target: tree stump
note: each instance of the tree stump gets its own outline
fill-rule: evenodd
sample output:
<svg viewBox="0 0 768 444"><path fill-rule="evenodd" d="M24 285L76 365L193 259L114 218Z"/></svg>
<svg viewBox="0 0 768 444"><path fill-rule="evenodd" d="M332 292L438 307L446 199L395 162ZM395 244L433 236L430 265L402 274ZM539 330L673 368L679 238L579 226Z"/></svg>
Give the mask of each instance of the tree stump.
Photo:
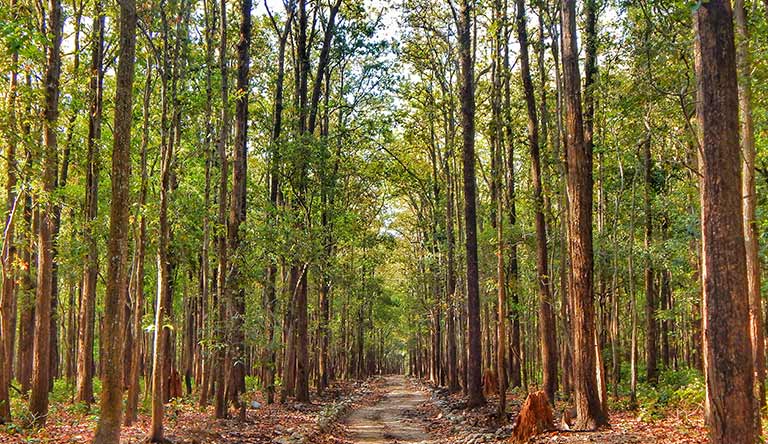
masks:
<svg viewBox="0 0 768 444"><path fill-rule="evenodd" d="M180 374L174 367L171 371L169 378L169 396L171 399L176 398L182 398L182 388Z"/></svg>
<svg viewBox="0 0 768 444"><path fill-rule="evenodd" d="M496 372L491 369L486 369L483 376L483 394L487 397L498 394L498 389Z"/></svg>
<svg viewBox="0 0 768 444"><path fill-rule="evenodd" d="M511 442L518 444L526 443L530 438L547 431L554 429L554 423L553 412L548 401L547 394L543 391L539 391L534 393L529 394L518 416L512 431Z"/></svg>

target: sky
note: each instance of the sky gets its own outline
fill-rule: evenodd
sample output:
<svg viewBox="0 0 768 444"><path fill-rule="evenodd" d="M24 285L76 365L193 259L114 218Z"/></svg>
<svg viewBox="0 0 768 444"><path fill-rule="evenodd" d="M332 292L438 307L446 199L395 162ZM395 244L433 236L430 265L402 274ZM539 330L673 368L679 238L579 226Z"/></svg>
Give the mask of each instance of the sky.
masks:
<svg viewBox="0 0 768 444"><path fill-rule="evenodd" d="M385 10L383 21L384 25L380 31L380 36L387 39L396 36L398 25L396 4L396 0L365 0L366 7L376 10ZM253 16L260 16L265 15L268 7L274 13L282 13L284 10L283 0L254 0ZM62 43L62 48L64 52L71 52L74 48L74 20L68 16L64 26L64 39ZM92 21L90 15L86 13L81 20L83 29L90 29Z"/></svg>
<svg viewBox="0 0 768 444"><path fill-rule="evenodd" d="M388 39L396 36L398 27L397 10L395 7L397 0L365 0L365 4L368 9L379 10L385 9L385 13L382 18L384 26L379 30L381 37ZM254 15L262 15L266 13L265 1L272 13L284 11L283 0L255 0Z"/></svg>

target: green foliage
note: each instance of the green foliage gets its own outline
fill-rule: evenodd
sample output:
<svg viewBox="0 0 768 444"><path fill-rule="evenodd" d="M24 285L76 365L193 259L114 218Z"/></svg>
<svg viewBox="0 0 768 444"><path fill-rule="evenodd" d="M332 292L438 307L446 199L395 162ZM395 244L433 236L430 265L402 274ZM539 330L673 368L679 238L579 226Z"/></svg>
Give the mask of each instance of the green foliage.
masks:
<svg viewBox="0 0 768 444"><path fill-rule="evenodd" d="M278 45L272 22L265 16L254 17L249 93L246 219L239 232L240 247L225 258L241 272L230 284L245 291L245 348L258 351L249 362L262 366L262 351L283 351L284 314L294 304L287 271L295 264L307 264L311 336L320 330L318 294L325 284L330 288L330 334L332 351L346 357L361 330L365 349L402 363L418 342L422 348L450 306L463 307L465 258L459 90L455 25L450 9L439 0L402 0L393 21L388 6L379 8L360 0L344 1L331 47L327 82L320 83L319 127L314 134L300 134L298 122L302 110L295 101L295 53L289 38L282 137L272 141ZM681 356L699 322L701 297L699 264L700 230L694 113L693 31L690 0L637 2L603 2L598 30L599 76L592 90L598 104L594 133L596 309L599 321L617 316L619 349L628 347L632 307L639 311L639 341L644 339L642 275L646 263L671 272L672 307L655 309L657 319L672 324L670 340ZM157 2L141 5L141 22L151 35L138 38L132 152L131 246L124 259L133 261L139 219L147 221L146 272L138 286L144 293L143 332L152 336L157 278L159 147L173 136L176 150L170 206L173 314L162 322L180 344L186 334L184 319L195 303L205 307L205 321L195 336L206 357L229 346L224 333L231 319L215 320L213 303L217 270L216 241L227 236L228 224L217 219L220 166L214 149L222 126L218 62L207 60L202 10L192 10L189 33L169 36L187 46L177 78L178 133L166 134L170 121L161 121L163 101L156 56L160 16ZM38 11L27 1L16 9L0 4L2 150L13 140L29 162L16 160L22 176L17 187L32 196L35 208L49 199L61 206L62 222L57 244L60 330L77 310L86 248L83 238L88 126L90 20L84 20L79 36L82 54L73 52L72 5L64 5L67 22L58 129L61 155L70 153L68 183L49 196L41 194L41 119L47 35L41 32ZM500 156L513 167L494 165L492 133L493 75L502 69L488 56L495 51L493 36L503 23L490 17L489 3L479 2L476 41L476 148L480 277L484 322L493 323L498 285L508 286L508 310L522 323L526 353L537 348L538 309L533 197L522 86L516 62L502 77L509 91L508 150ZM531 20L532 66L536 72L536 95L549 112L541 115L541 140L549 264L561 342L564 338L560 278L568 269L564 231L566 204L555 73L556 11L539 11L546 26L540 42ZM751 14L757 165L758 228L763 258L768 257L768 104L768 21L760 14ZM98 217L92 224L98 247L97 320L102 314L110 200L110 155L115 75L112 64L105 74L103 134L97 142L100 171ZM698 409L703 401L703 379L693 370L663 371L657 387L641 382L637 391L641 417L652 421L671 409ZM648 185L653 239L644 247L643 166L638 147L649 136L654 163ZM82 416L99 412L71 403L75 387L57 379L50 398L54 406ZM503 194L514 186L513 202L503 202L503 238L498 238L491 184L499 178ZM17 128L6 127L9 73L18 70ZM266 304L267 266L278 264L276 311L270 320ZM15 435L32 420L24 399L12 397L15 422L4 427ZM507 282L499 284L496 267L499 247L509 256L514 245L518 270L513 277L507 255ZM147 143L148 196L145 205L138 204L141 145ZM238 14L231 14L224 57L233 68ZM151 70L154 80L148 92L148 126L144 140L140 97ZM230 69L229 118L244 91L233 88L234 70ZM455 295L447 295L449 248L457 278ZM628 396L629 367L623 362L619 393ZM19 290L19 309L30 308L32 289ZM107 26L107 46L113 59L117 26ZM269 200L273 172L279 180L278 206ZM209 299L202 302L201 268L207 269ZM310 51L313 69L322 39L314 37ZM258 377L246 378L249 393L263 388ZM31 234L19 222L16 233L20 246ZM530 359L532 382L539 378L536 359ZM114 3L105 11L111 24L117 15ZM265 333L272 320L276 331L271 341ZM180 3L172 1L166 12L174 15ZM233 131L224 147L231 158ZM150 407L146 398L139 407L144 414ZM318 31L327 17L317 14ZM102 339L96 327L96 354ZM609 299L618 298L615 315Z"/></svg>
<svg viewBox="0 0 768 444"><path fill-rule="evenodd" d="M261 389L261 383L260 378L259 378L255 376L246 376L245 380L246 386L246 392L254 392L260 389Z"/></svg>
<svg viewBox="0 0 768 444"><path fill-rule="evenodd" d="M691 369L677 370L666 370L661 373L659 383L655 386L646 383L638 384L638 402L639 418L648 421L658 420L666 416L668 411L678 409L688 411L703 411L703 407L706 390L703 376L695 370Z"/></svg>

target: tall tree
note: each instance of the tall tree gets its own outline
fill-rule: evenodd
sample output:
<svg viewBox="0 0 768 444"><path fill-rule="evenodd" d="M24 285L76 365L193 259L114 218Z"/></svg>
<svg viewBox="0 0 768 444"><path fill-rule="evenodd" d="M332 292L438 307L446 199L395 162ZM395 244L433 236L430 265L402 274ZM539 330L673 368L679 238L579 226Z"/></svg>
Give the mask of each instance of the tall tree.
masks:
<svg viewBox="0 0 768 444"><path fill-rule="evenodd" d="M497 283L495 357L497 382L499 399L497 415L501 422L506 422L507 360L507 331L506 326L508 317L506 289L507 283L505 265L506 241L504 237L504 195L502 191L504 187L504 169L503 154L506 141L502 122L503 88L503 79L506 74L503 55L505 46L504 29L504 23L507 19L504 2L497 0L493 1L493 19L495 24L493 37L491 111L490 137L491 153L492 160L491 164L492 176L491 180L492 200L491 205L493 221L496 228L497 256Z"/></svg>
<svg viewBox="0 0 768 444"><path fill-rule="evenodd" d="M512 387L520 387L522 383L521 319L519 291L518 287L519 269L517 249L517 242L512 242L509 246L509 264L506 278L510 294L510 301L513 308L509 313L510 325L509 382ZM504 136L506 141L507 183L506 187L507 213L510 227L517 226L515 147L513 142L515 135L512 116L511 95L512 91L511 84L512 79L510 61L509 39L505 39L503 64L504 78L504 89L503 112L505 122L504 129ZM504 12L505 35L511 35L512 23Z"/></svg>
<svg viewBox="0 0 768 444"><path fill-rule="evenodd" d="M336 19L342 0L336 0L330 4L315 74L311 89L311 96L309 91L311 45L314 32L310 27L306 0L299 0L298 17L298 35L296 41L297 63L296 96L298 103L298 132L301 138L302 152L298 161L294 168L296 195L294 207L299 213L299 229L302 233L309 227L308 182L307 173L311 156L309 151L318 122L317 118L324 77L330 58L331 45L335 31ZM293 362L295 358L295 394L298 402L309 402L309 376L310 372L308 322L308 306L307 293L309 284L308 277L309 263L298 263L293 265L291 270L290 289L295 297L295 339L294 349L286 353L293 358L288 360L289 372L293 367Z"/></svg>
<svg viewBox="0 0 768 444"><path fill-rule="evenodd" d="M457 18L460 71L460 98L462 137L463 142L462 155L463 162L466 270L468 328L467 391L470 406L478 406L485 403L481 385L481 365L482 361L480 311L478 258L477 245L476 190L475 165L475 87L472 37L474 0L461 0L459 14Z"/></svg>
<svg viewBox="0 0 768 444"><path fill-rule="evenodd" d="M447 375L449 391L456 392L460 391L459 378L459 368L457 344L456 323L457 279L456 272L456 248L455 219L454 176L452 170L452 164L454 157L453 131L451 131L451 138L444 161L444 168L447 185L446 208L446 236L447 284L446 293L447 311L446 318L447 352ZM453 122L453 114L450 121Z"/></svg>
<svg viewBox="0 0 768 444"><path fill-rule="evenodd" d="M147 200L149 175L147 162L148 156L150 113L153 79L152 62L147 58L146 76L142 109L142 133L140 159L140 186L138 200L138 227L136 227L134 268L130 288L133 299L133 317L131 321L131 326L135 340L134 349L131 357L127 399L126 403L125 424L130 425L137 419L138 409L140 367L142 362L142 344L143 328L142 324L144 307L144 288L145 266L147 235L147 224L146 215L143 210Z"/></svg>
<svg viewBox="0 0 768 444"><path fill-rule="evenodd" d="M23 238L20 242L22 248L20 257L21 263L18 307L19 311L19 334L16 376L20 384L21 392L25 394L29 392L31 384L33 360L33 344L35 319L34 282L32 278L32 265L35 257L35 234L37 230L37 219L34 215L32 193L27 192L24 200L23 217ZM30 177L32 166L32 151L28 144L25 149L25 159L22 171L25 178ZM31 126L28 122L23 124L21 133L23 138L29 138L31 131ZM28 73L26 77L26 88L32 88L32 76ZM32 106L28 103L24 111L24 115L31 115ZM26 187L30 181L26 178L23 182Z"/></svg>
<svg viewBox="0 0 768 444"><path fill-rule="evenodd" d="M563 29L563 90L566 120L566 145L568 212L568 249L571 268L568 291L572 304L572 329L574 353L573 371L574 375L575 402L577 412L576 429L592 429L607 424L607 415L602 409L596 377L596 370L593 286L592 207L593 182L592 177L592 153L585 141L581 104L581 93L576 28L575 0L563 0L561 9Z"/></svg>
<svg viewBox="0 0 768 444"><path fill-rule="evenodd" d="M120 7L119 63L117 73L111 179L112 183L109 239L108 250L108 267L104 305L104 322L103 335L114 340L105 341L105 347L102 351L104 366L99 418L93 442L99 444L120 442L120 429L122 416L123 372L123 341L117 340L124 331L123 321L128 270L127 255L122 253L128 250L131 164L131 139L134 67L137 18L135 0L122 0Z"/></svg>
<svg viewBox="0 0 768 444"><path fill-rule="evenodd" d="M765 355L763 322L761 306L761 265L759 255L759 245L756 218L757 197L755 182L755 161L756 151L755 146L754 123L752 112L752 66L747 13L743 0L735 0L733 4L735 23L736 45L736 57L738 74L741 150L743 158L741 181L743 201L744 233L749 298L750 302L750 327L756 383L756 395L760 407L766 406L765 383Z"/></svg>
<svg viewBox="0 0 768 444"><path fill-rule="evenodd" d="M550 402L554 403L557 386L557 347L552 298L550 292L546 223L545 223L539 135L539 125L532 79L530 70L526 16L524 0L516 0L517 10L517 28L520 50L521 74L526 103L528 118L528 139L531 158L531 175L533 186L535 211L534 222L536 233L536 248L539 301L539 333L541 344L541 354L543 374L543 386Z"/></svg>
<svg viewBox="0 0 768 444"><path fill-rule="evenodd" d="M90 106L87 149L88 165L86 179L85 223L83 229L83 235L87 250L82 285L82 293L79 316L77 379L77 387L76 400L89 404L93 402L93 352L96 294L98 271L98 240L95 232L96 228L98 207L98 190L100 167L100 155L102 112L103 78L104 29L105 15L102 10L102 2L98 0L95 5L94 13L90 88L91 100Z"/></svg>
<svg viewBox="0 0 768 444"><path fill-rule="evenodd" d="M284 391L289 395L295 395L299 398L308 400L309 393L308 380L308 368L307 305L307 280L308 266L296 257L290 269L289 290L293 300L293 308L286 320L288 327L285 368L284 373ZM308 80L310 68L310 57L311 49L309 39L309 17L306 0L299 0L296 44L296 62L295 98L298 108L297 117L301 151L293 168L295 193L293 208L297 213L297 229L304 233L307 223L306 207L307 179L309 138L307 129L308 97Z"/></svg>
<svg viewBox="0 0 768 444"><path fill-rule="evenodd" d="M55 198L54 194L57 180L58 160L57 121L58 123L61 65L61 49L63 25L61 0L48 0L48 19L46 32L49 38L47 49L47 62L45 76L45 101L43 131L43 149L42 204L39 211L37 280L35 304L35 324L33 369L30 402L30 409L36 423L43 424L47 418L49 400L48 395L51 379L51 303L53 287L53 241Z"/></svg>
<svg viewBox="0 0 768 444"><path fill-rule="evenodd" d="M281 162L280 149L284 104L285 59L287 42L293 20L295 8L295 0L290 0L286 5L287 18L281 30L271 12L267 9L275 31L278 35L278 62L273 113L273 123L270 143L272 147L270 160L269 215L273 221L277 222L278 199L280 184L280 166ZM266 284L264 290L264 306L266 310L267 333L268 345L266 350L265 369L265 389L267 403L272 403L274 399L274 383L276 371L276 353L273 346L276 322L277 286L278 265L276 259L270 259L266 274Z"/></svg>
<svg viewBox="0 0 768 444"><path fill-rule="evenodd" d="M711 442L735 444L757 442L754 402L754 372L749 327L749 299L740 175L738 100L737 74L731 1L711 0L698 5L694 18L697 85L697 120L700 130L701 211L703 279L707 396L709 406L706 413Z"/></svg>
<svg viewBox="0 0 768 444"><path fill-rule="evenodd" d="M237 45L238 58L237 81L238 98L236 102L235 131L235 140L230 210L228 229L228 250L234 257L230 263L226 285L232 304L232 353L231 366L228 370L231 374L226 383L231 384L230 390L232 399L240 408L242 420L245 415L245 405L240 403L239 397L245 390L245 340L243 328L245 315L245 285L241 281L240 270L243 253L240 246L240 226L246 220L247 146L250 50L251 34L251 14L252 4L251 0L242 0L241 7L240 39Z"/></svg>
<svg viewBox="0 0 768 444"><path fill-rule="evenodd" d="M177 51L178 45L172 45L167 6L163 1L160 10L162 26L162 47L160 56L161 86L161 120L160 177L157 254L157 290L155 308L151 389L151 424L148 438L148 442L164 442L164 404L168 390L169 375L171 371L168 358L172 357L170 346L170 329L166 318L172 311L172 287L171 226L169 218L169 208L172 195L174 154L176 138L172 130L177 123L176 85L178 57ZM183 1L172 4L179 7L177 26L181 24L184 5ZM173 116L169 119L169 107L174 105Z"/></svg>
<svg viewBox="0 0 768 444"><path fill-rule="evenodd" d="M649 128L648 135L643 143L644 198L645 218L645 235L644 239L646 254L644 276L646 303L645 307L646 321L646 377L649 382L654 383L658 380L657 365L658 348L657 343L656 296L655 273L651 256L653 229L653 218L651 198L652 190L652 177L653 161L651 155L651 137Z"/></svg>
<svg viewBox="0 0 768 444"><path fill-rule="evenodd" d="M7 141L7 146L5 156L7 177L6 182L6 219L2 244L2 292L0 296L0 357L3 361L0 365L0 425L11 420L10 399L9 390L12 376L14 341L16 318L16 290L14 268L15 253L16 249L14 245L14 220L21 195L16 192L17 178L16 152L18 141L16 131L17 127L16 104L18 81L18 51L14 50L11 55L11 68L7 98L8 112L4 135ZM10 5L11 13L16 16L16 0L11 0Z"/></svg>
<svg viewBox="0 0 768 444"><path fill-rule="evenodd" d="M594 127L597 79L598 72L597 61L598 38L597 31L597 19L598 13L597 0L586 0L584 5L585 21L585 71L584 86L585 90L584 99L584 138L587 151L592 153L594 145ZM602 347L603 343L598 336L598 330L595 329L595 363L599 397L604 411L607 411L606 379L602 356ZM601 236L604 226L604 198L605 194L602 190L602 179L600 179L598 209L598 226ZM606 284L604 267L601 267L599 279L601 307L604 300ZM601 325L603 331L607 330L602 322ZM602 172L602 161L599 168Z"/></svg>
<svg viewBox="0 0 768 444"><path fill-rule="evenodd" d="M213 162L215 153L213 149L213 144L215 129L213 104L214 100L213 75L216 67L215 56L215 36L216 4L215 0L204 0L203 4L204 10L203 19L204 23L205 53L206 68L205 75L205 93L206 97L205 114L208 119L205 126L205 174L203 232L202 246L200 256L200 290L197 325L198 332L201 328L206 332L200 335L211 344L213 338L210 323L213 306L211 296L210 253L211 223L209 210L211 205ZM198 351L197 361L199 380L199 397L198 402L201 407L206 407L208 403L211 382L212 364L212 347L206 347L199 340L196 347Z"/></svg>
<svg viewBox="0 0 768 444"><path fill-rule="evenodd" d="M227 53L227 0L220 0L220 32L219 55L221 110L221 117L217 147L219 171L217 222L220 228L216 239L217 261L216 287L217 291L217 310L215 328L217 346L215 352L215 418L223 418L226 414L225 388L224 383L226 362L227 358L225 348L222 346L225 340L225 327L227 322L226 303L225 297L227 261L227 240L224 229L227 222L227 189L228 169L227 142L229 131L228 76Z"/></svg>

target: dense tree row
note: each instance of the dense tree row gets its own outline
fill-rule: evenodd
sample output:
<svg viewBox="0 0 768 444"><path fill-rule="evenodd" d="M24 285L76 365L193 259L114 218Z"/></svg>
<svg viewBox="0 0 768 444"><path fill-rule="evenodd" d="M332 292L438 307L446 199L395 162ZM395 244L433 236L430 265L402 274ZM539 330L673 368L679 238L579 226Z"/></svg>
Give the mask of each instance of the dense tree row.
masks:
<svg viewBox="0 0 768 444"><path fill-rule="evenodd" d="M54 381L62 377L79 403L92 404L98 398L101 411L97 442L116 442L121 424L135 422L138 409L151 404L150 441L162 442L164 403L176 396L173 381L183 377L187 392L197 391L201 405L214 404L216 417L227 416L229 405L245 412L246 378L253 377L272 402L277 380L281 381L280 397L309 401L311 385L321 392L331 379L397 371L402 364L396 339L388 335L395 302L375 272L392 240L368 222L383 219L389 158L379 147L389 144L391 112L389 43L374 34L382 22L359 4L288 2L277 12L260 5L257 17L252 3L170 1L139 5L52 1L44 7L21 1L2 7L5 59L3 139L9 207L4 242L2 420L11 420L8 388L29 396L29 408L15 413L44 424Z"/></svg>
<svg viewBox="0 0 768 444"><path fill-rule="evenodd" d="M0 305L0 423L20 419L43 425L48 417L50 392L63 383L74 402L101 409L95 442L118 443L121 425L136 422L140 410L151 414L150 442L164 442L164 406L172 398L193 396L217 418L244 414L254 389L268 402L308 402L335 380L404 371L466 395L470 408L484 404L490 384L503 396L509 388L542 386L551 402L561 398L575 404L577 429L592 429L609 423L609 402L626 396L636 403L639 384L657 385L667 371L690 367L707 375L707 419L713 442L753 442L761 435L760 413L765 404L765 327L761 285L762 191L768 183L763 149L766 139L768 2L711 0L697 3L650 1L407 0L381 8L360 0L198 1L13 0L0 6L2 155L5 198ZM506 396L499 397L499 419L506 420Z"/></svg>
<svg viewBox="0 0 768 444"><path fill-rule="evenodd" d="M685 368L707 371L710 403L717 397L723 411L743 411L746 405L764 406L764 329L760 291L759 200L760 151L755 154L755 142L766 122L751 117L766 104L751 95L752 78L765 78L765 71L750 61L764 59L766 47L755 40L766 31L765 15L758 3L735 2L732 10L719 1L690 6L655 2L495 2L474 5L470 42L462 42L462 3L438 14L438 2L413 0L405 2L403 18L407 25L401 58L410 73L400 93L408 104L400 155L412 169L404 178L402 231L417 232L401 247L408 252L402 263L412 278L400 284L419 297L422 316L411 317L410 372L453 388L454 347L466 352L457 354L460 386L472 392L472 363L481 363L483 381L498 379L497 388L541 386L551 399L571 397L577 409L577 428L592 428L606 423L609 398L628 395L635 403L639 383L657 385L661 372ZM706 85L701 68L735 56L739 71L739 118L721 102L701 107L705 87L727 92L726 85ZM480 314L472 313L472 252L456 255L456 226L459 240L471 244L474 211L457 212L468 193L477 193ZM727 373L734 369L754 369L756 405L745 397L740 408L712 378L735 381L751 372ZM701 130L713 123L700 120L711 111L741 123L727 128L741 137L718 143ZM464 140L464 94L470 81L477 92L476 137ZM716 442L742 442L760 434L734 433L712 413L710 418ZM708 211L723 211L725 202L705 191L709 181L734 187L724 194L743 202L710 219ZM746 258L747 271L727 278L717 275L726 264L706 266L727 248L730 264ZM731 22L736 35L716 37L705 56L691 42L714 29L723 29ZM745 245L745 256L723 238L707 241L743 211L745 230L733 229L727 240ZM480 188L477 192L456 178L458 169L474 162ZM752 354L754 363L743 362L716 369L712 362L733 362L720 353L737 353L741 360ZM473 54L474 75L463 72L463 50ZM712 28L694 27L703 15L720 20ZM481 337L482 357L472 357L472 339ZM708 152L722 161L707 172ZM735 41L737 50L730 55L724 43ZM744 412L745 422L759 416ZM729 331L706 329L711 324Z"/></svg>

